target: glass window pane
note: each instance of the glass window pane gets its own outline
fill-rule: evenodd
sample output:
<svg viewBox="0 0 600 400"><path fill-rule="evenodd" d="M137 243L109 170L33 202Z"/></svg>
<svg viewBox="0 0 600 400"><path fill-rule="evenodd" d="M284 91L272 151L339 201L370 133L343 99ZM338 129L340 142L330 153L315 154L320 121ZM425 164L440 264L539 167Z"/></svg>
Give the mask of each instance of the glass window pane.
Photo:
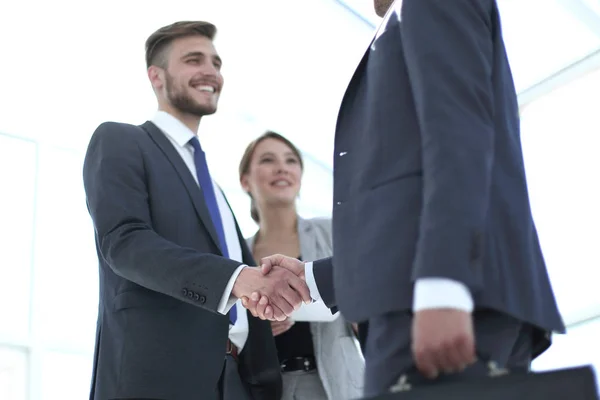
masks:
<svg viewBox="0 0 600 400"><path fill-rule="evenodd" d="M356 13L363 19L368 22L371 26L376 27L380 25L381 19L375 12L374 6L372 1L358 0L339 0L339 3L343 4L352 13Z"/></svg>
<svg viewBox="0 0 600 400"><path fill-rule="evenodd" d="M600 279L600 261L597 251L600 241L600 181L597 176L600 169L600 153L598 105L600 101L600 70L597 70L527 105L522 111L522 139L532 207L550 274L560 307L567 322L574 322L589 315L594 310L600 310L600 299L597 286Z"/></svg>
<svg viewBox="0 0 600 400"><path fill-rule="evenodd" d="M3 135L0 135L0 184L3 189L0 198L0 322L0 333L17 338L22 338L26 336L29 328L30 278L33 237L36 161L36 145L31 142Z"/></svg>
<svg viewBox="0 0 600 400"><path fill-rule="evenodd" d="M564 5L568 2L553 0L506 0L497 2L501 12L503 33L518 92L524 90L593 52L600 47L600 38L583 22Z"/></svg>
<svg viewBox="0 0 600 400"><path fill-rule="evenodd" d="M27 358L26 353L22 350L15 349L4 347L0 347L0 399L5 400L23 400L27 398Z"/></svg>
<svg viewBox="0 0 600 400"><path fill-rule="evenodd" d="M41 400L81 400L89 397L92 373L93 361L93 356L75 354L52 352L46 352L42 355L41 370L42 374L41 385Z"/></svg>
<svg viewBox="0 0 600 400"><path fill-rule="evenodd" d="M585 4L586 5L599 16L600 16L600 0L583 0L583 1Z"/></svg>
<svg viewBox="0 0 600 400"><path fill-rule="evenodd" d="M333 177L331 168L325 165L308 154L304 151L304 172L302 182L302 187L298 203L298 209L300 214L306 217L317 216L331 216L333 196Z"/></svg>
<svg viewBox="0 0 600 400"><path fill-rule="evenodd" d="M69 151L40 146L36 235L35 248L34 302L34 334L45 342L61 347L92 351L94 338L98 304L98 269L93 234L93 227L86 206L82 180L82 158L77 154Z"/></svg>

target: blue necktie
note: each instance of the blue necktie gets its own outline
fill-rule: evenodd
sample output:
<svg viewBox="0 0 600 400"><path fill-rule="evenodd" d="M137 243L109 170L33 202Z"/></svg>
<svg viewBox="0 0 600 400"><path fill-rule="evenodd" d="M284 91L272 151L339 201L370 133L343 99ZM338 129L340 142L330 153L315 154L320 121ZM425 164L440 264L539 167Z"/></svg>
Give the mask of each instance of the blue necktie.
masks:
<svg viewBox="0 0 600 400"><path fill-rule="evenodd" d="M227 245L225 238L223 225L213 186L212 181L207 164L205 154L201 147L197 137L193 137L189 142L194 149L194 159L199 185L204 195L204 199L206 204L218 237L219 243L224 257L229 257ZM231 324L235 324L237 317L237 312L235 304L230 310L229 315Z"/></svg>

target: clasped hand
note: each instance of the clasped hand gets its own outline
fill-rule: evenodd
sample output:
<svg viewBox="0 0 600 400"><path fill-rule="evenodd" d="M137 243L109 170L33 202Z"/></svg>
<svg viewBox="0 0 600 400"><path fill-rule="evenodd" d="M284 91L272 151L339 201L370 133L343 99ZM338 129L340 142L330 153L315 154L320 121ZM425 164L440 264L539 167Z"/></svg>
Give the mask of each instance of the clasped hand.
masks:
<svg viewBox="0 0 600 400"><path fill-rule="evenodd" d="M441 373L451 374L461 371L476 361L473 322L471 313L460 310L439 308L416 311L412 320L412 352L417 369L428 378L435 378ZM266 286L261 290L251 290L249 294L241 296L243 306L260 319L283 321L304 302L308 304L312 301L305 279L304 262L278 254L261 259L261 268L254 268L255 272L261 275L268 282L277 282L276 286Z"/></svg>
<svg viewBox="0 0 600 400"><path fill-rule="evenodd" d="M304 279L304 264L298 260L281 255L274 255L263 259L261 268L247 267L242 270L233 288L233 295L241 299L243 306L249 310L254 316L264 320L283 321L301 306L302 302L307 304L312 301L308 287Z"/></svg>

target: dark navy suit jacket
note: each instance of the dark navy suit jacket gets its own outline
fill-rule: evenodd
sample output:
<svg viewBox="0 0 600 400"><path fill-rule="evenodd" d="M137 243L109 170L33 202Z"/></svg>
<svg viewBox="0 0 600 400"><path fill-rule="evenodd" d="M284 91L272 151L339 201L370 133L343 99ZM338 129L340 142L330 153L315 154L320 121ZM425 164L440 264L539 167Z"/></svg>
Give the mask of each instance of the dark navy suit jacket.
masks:
<svg viewBox="0 0 600 400"><path fill-rule="evenodd" d="M224 363L229 324L228 317L217 313L218 303L233 272L241 263L223 257L202 193L180 156L166 137L154 124L148 122L140 127L121 123L106 123L99 126L91 139L85 159L83 175L89 211L94 223L99 264L100 301L92 385L90 399L199 399L216 400L221 398L217 390ZM270 324L248 315L249 335L239 360L239 373L254 399L271 400L281 396L281 375ZM244 264L254 265L251 254L238 228Z"/></svg>
<svg viewBox="0 0 600 400"><path fill-rule="evenodd" d="M530 208L520 137L518 102L502 35L498 9L495 0L397 0L351 79L339 111L335 140L333 224L334 258L315 263L314 272L322 297L330 306L337 305L349 320L362 321L387 312L411 309L415 279L428 277L448 278L464 283L469 289L478 308L490 308L512 315L545 331L564 331L564 326L555 301ZM539 352L548 347L548 335L540 335Z"/></svg>

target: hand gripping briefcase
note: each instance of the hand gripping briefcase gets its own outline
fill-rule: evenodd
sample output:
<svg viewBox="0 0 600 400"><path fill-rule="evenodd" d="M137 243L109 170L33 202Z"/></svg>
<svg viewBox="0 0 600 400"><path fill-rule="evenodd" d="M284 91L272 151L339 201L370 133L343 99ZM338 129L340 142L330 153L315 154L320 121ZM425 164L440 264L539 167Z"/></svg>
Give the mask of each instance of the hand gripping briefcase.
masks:
<svg viewBox="0 0 600 400"><path fill-rule="evenodd" d="M412 386L407 376L402 376L396 385L392 386L391 393L368 399L370 400L502 400L599 400L595 376L592 367L585 366L552 371L511 373L505 369L498 368L494 362L489 362L488 367L490 372L489 376L467 381L452 383L442 383L438 385Z"/></svg>

